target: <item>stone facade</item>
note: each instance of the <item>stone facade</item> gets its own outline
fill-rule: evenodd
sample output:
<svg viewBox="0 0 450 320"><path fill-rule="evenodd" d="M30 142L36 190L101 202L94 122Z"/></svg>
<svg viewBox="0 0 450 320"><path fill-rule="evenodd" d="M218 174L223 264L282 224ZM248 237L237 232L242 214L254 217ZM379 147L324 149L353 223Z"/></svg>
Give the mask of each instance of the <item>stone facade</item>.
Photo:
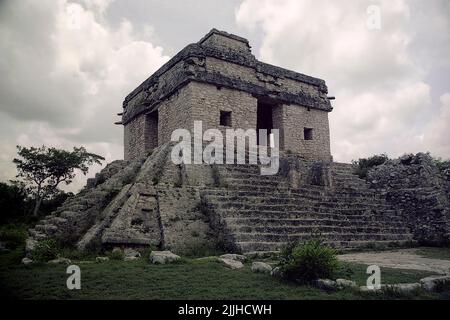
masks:
<svg viewBox="0 0 450 320"><path fill-rule="evenodd" d="M331 161L329 137L328 114L332 109L327 94L327 88L324 81L260 62L252 55L248 40L214 29L197 43L189 45L168 62L124 99L122 121L125 129L124 140L124 152L126 161L143 156L153 148L169 142L173 130L181 128L192 129L194 121L203 121L205 130L211 128L219 129L223 131L227 128L252 129L281 129L280 144L282 149L296 153L307 159ZM222 113L229 113L226 127L220 123ZM264 119L267 123L261 124L258 119Z"/></svg>

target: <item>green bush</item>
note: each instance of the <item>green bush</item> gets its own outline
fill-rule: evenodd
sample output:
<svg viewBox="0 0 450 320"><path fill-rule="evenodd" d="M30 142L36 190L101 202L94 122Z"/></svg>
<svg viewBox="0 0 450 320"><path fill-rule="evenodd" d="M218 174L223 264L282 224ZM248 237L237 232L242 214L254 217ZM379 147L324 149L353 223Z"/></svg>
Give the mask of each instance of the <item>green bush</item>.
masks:
<svg viewBox="0 0 450 320"><path fill-rule="evenodd" d="M302 244L289 244L282 250L280 258L280 265L285 278L292 281L297 281L302 283L306 283L321 278L331 278L338 268L339 266L335 250L323 244L323 242L319 239L314 239Z"/></svg>
<svg viewBox="0 0 450 320"><path fill-rule="evenodd" d="M450 170L450 160L444 160L440 158L435 158L437 159L433 159L435 164L438 168L441 171Z"/></svg>
<svg viewBox="0 0 450 320"><path fill-rule="evenodd" d="M60 256L72 260L83 261L94 260L96 256L95 253L97 252L87 251L82 251L74 248L68 247L67 247L60 250Z"/></svg>
<svg viewBox="0 0 450 320"><path fill-rule="evenodd" d="M31 259L38 262L46 262L55 259L59 256L60 249L58 243L53 239L46 239L44 240L38 241L31 253Z"/></svg>
<svg viewBox="0 0 450 320"><path fill-rule="evenodd" d="M11 225L6 225L1 228L0 231L0 241L5 242L7 248L14 249L21 246L24 246L26 240L27 234L25 228L21 226L17 226L10 224Z"/></svg>
<svg viewBox="0 0 450 320"><path fill-rule="evenodd" d="M110 260L124 260L125 255L123 250L119 249L115 249L113 250L107 254Z"/></svg>
<svg viewBox="0 0 450 320"><path fill-rule="evenodd" d="M368 174L369 169L383 164L389 160L388 156L386 154L382 154L380 155L376 155L368 158L364 158L360 159L357 161L352 161L353 164L357 165L355 172L359 177L363 179L367 177L367 172Z"/></svg>

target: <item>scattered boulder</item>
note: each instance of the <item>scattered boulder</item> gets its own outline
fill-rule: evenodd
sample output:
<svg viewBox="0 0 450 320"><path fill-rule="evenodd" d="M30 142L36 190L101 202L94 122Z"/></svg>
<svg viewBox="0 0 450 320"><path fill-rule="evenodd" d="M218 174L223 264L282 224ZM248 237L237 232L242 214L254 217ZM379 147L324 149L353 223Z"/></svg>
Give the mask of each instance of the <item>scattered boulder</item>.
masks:
<svg viewBox="0 0 450 320"><path fill-rule="evenodd" d="M329 279L318 279L313 282L313 285L320 289L325 290L334 290L338 287L337 282Z"/></svg>
<svg viewBox="0 0 450 320"><path fill-rule="evenodd" d="M132 256L125 256L124 259L124 261L132 261L140 259L140 257Z"/></svg>
<svg viewBox="0 0 450 320"><path fill-rule="evenodd" d="M450 283L450 275L446 275L444 276L432 276L421 279L420 282L423 289L429 292L432 292L437 290L439 286Z"/></svg>
<svg viewBox="0 0 450 320"><path fill-rule="evenodd" d="M96 262L100 263L109 261L110 259L107 257L96 257Z"/></svg>
<svg viewBox="0 0 450 320"><path fill-rule="evenodd" d="M152 251L150 255L150 262L154 264L165 264L175 262L181 259L181 257L169 251Z"/></svg>
<svg viewBox="0 0 450 320"><path fill-rule="evenodd" d="M270 274L272 270L272 267L269 265L263 262L253 262L252 265L251 270L256 273L265 273Z"/></svg>
<svg viewBox="0 0 450 320"><path fill-rule="evenodd" d="M225 255L221 255L220 258L225 259L234 260L242 262L245 262L247 258L245 257L247 256L236 254L223 254Z"/></svg>
<svg viewBox="0 0 450 320"><path fill-rule="evenodd" d="M135 257L140 258L141 256L141 254L137 251L133 249L127 248L124 251L125 257Z"/></svg>
<svg viewBox="0 0 450 320"><path fill-rule="evenodd" d="M70 265L72 263L70 259L64 258L56 258L58 259L51 260L46 263L51 264L63 264Z"/></svg>
<svg viewBox="0 0 450 320"><path fill-rule="evenodd" d="M243 263L239 261L231 259L222 258L218 258L218 261L224 265L225 266L229 268L234 270L235 269L240 269L244 267Z"/></svg>
<svg viewBox="0 0 450 320"><path fill-rule="evenodd" d="M344 279L338 279L337 278L336 283L339 289L349 288L353 288L353 289L358 287L356 283L356 282L350 280Z"/></svg>
<svg viewBox="0 0 450 320"><path fill-rule="evenodd" d="M313 285L316 287L323 290L342 290L348 288L357 289L358 287L356 283L356 282L350 280L344 279L338 279L335 281L328 279L319 279L315 281L314 280Z"/></svg>
<svg viewBox="0 0 450 320"><path fill-rule="evenodd" d="M405 294L413 292L421 288L421 284L419 283L401 283L403 284L384 285L382 287L385 291L386 289L395 291L399 293Z"/></svg>
<svg viewBox="0 0 450 320"><path fill-rule="evenodd" d="M38 241L37 241L29 238L26 240L26 244L25 249L27 255L29 255L34 249Z"/></svg>
<svg viewBox="0 0 450 320"><path fill-rule="evenodd" d="M34 263L32 262L34 261L27 257L24 257L21 262L22 264L27 265Z"/></svg>
<svg viewBox="0 0 450 320"><path fill-rule="evenodd" d="M362 292L375 292L389 290L395 291L402 294L405 294L413 292L421 288L421 284L417 283L403 283L399 284L390 284L382 285L378 288L369 288L366 286L362 286L358 289Z"/></svg>
<svg viewBox="0 0 450 320"><path fill-rule="evenodd" d="M131 261L139 259L141 256L141 254L137 251L133 249L128 248L124 250L124 261Z"/></svg>
<svg viewBox="0 0 450 320"><path fill-rule="evenodd" d="M378 288L370 288L366 286L362 286L358 288L360 289L359 290L362 292L374 292L379 291L383 288L381 286Z"/></svg>
<svg viewBox="0 0 450 320"><path fill-rule="evenodd" d="M270 273L270 275L277 278L281 278L283 277L283 273L280 267L275 267L275 269L274 267Z"/></svg>

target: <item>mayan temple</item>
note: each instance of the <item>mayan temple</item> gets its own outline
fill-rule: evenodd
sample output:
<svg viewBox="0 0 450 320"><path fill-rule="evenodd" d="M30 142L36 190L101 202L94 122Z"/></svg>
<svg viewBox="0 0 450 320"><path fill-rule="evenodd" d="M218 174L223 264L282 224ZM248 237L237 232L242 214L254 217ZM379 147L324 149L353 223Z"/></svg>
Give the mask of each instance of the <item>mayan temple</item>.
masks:
<svg viewBox="0 0 450 320"><path fill-rule="evenodd" d="M188 45L126 97L117 124L124 127L124 159L109 164L78 194L32 229L27 244L29 249L39 240L53 237L82 249L149 246L181 253L204 248L246 253L278 251L287 242L306 240L319 233L330 245L345 249L366 246L376 243L394 246L413 242L428 243L445 243L450 239L449 198L450 183L429 160L426 154L406 156L370 172L367 180L354 175L354 165L333 162L330 146L329 113L333 110L325 81L258 61L252 53L249 42L241 37L213 29L196 43ZM171 135L176 128L194 131L194 121L202 121L202 130L217 129L225 134L227 129L254 129L279 130L279 169L277 175L261 175L259 166L251 164L174 164L171 160Z"/></svg>

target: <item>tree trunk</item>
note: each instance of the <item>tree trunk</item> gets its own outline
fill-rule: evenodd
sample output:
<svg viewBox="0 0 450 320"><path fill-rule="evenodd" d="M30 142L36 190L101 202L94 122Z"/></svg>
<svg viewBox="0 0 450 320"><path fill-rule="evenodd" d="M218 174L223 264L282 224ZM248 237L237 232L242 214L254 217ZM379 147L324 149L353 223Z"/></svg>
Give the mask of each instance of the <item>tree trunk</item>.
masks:
<svg viewBox="0 0 450 320"><path fill-rule="evenodd" d="M42 199L43 198L37 197L35 202L35 206L33 212L33 216L36 217L38 216L38 213L41 205Z"/></svg>

